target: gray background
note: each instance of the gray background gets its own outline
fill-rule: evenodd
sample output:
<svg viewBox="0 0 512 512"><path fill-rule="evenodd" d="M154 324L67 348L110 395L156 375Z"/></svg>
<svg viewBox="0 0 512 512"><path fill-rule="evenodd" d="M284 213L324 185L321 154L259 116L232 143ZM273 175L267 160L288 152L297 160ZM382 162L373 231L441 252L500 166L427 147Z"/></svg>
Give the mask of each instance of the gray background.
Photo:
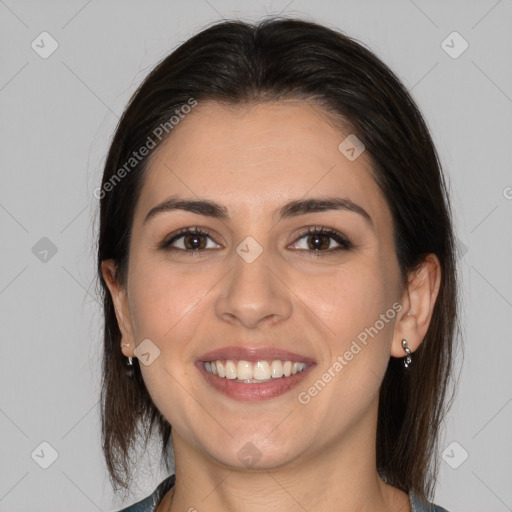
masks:
<svg viewBox="0 0 512 512"><path fill-rule="evenodd" d="M0 401L0 511L107 511L123 505L111 492L100 449L98 408L101 318L94 282L94 234L98 204L92 193L99 184L102 166L113 129L131 93L151 68L173 48L206 25L221 18L255 19L268 14L296 15L336 27L364 42L393 68L412 92L426 117L450 181L461 253L462 310L464 354L459 390L441 444L445 449L435 501L453 512L512 511L512 389L510 321L512 317L511 232L512 208L512 0L450 1L399 0L384 2L297 0L261 1L193 0L189 2L72 0L67 2L0 0L0 92L2 156L0 199L1 250L0 281L1 346ZM143 457L131 502L149 493L165 475L158 470L156 451ZM58 42L58 49L45 60L30 45L39 43L39 52L51 50L49 38L38 36L45 30ZM447 36L456 30L470 46L455 59L464 41ZM59 456L46 470L39 466L52 462L52 448Z"/></svg>

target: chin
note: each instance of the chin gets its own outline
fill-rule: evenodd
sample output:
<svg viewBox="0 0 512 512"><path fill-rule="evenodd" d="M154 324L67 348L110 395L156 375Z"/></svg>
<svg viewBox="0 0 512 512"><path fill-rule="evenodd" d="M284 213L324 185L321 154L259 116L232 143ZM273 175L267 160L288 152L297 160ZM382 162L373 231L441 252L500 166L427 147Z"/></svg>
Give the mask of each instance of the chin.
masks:
<svg viewBox="0 0 512 512"><path fill-rule="evenodd" d="M293 452L293 446L288 446L284 438L276 438L269 442L269 439L261 440L261 434L251 440L251 436L245 436L230 438L229 443L217 444L213 447L205 447L205 451L210 453L210 455L215 461L229 469L257 471L259 470L264 471L273 470L291 463L299 456L299 449L295 455ZM286 437L290 440L290 435Z"/></svg>

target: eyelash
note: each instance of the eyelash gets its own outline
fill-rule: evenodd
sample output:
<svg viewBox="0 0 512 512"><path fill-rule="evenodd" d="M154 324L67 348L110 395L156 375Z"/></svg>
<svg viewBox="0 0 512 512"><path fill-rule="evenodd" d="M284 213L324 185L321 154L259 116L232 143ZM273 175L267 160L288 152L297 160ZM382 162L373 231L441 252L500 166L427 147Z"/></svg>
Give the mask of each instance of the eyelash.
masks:
<svg viewBox="0 0 512 512"><path fill-rule="evenodd" d="M302 252L309 252L311 256L316 257L320 256L324 253L331 255L340 251L345 251L353 248L353 244L343 235L337 231L326 227L313 227L305 230L298 235L297 241L309 235L314 235L318 234L328 236L340 245L332 249L322 250L315 250L297 249ZM163 250L175 252L180 252L192 256L196 256L200 253L211 249L194 250L177 248L170 245L186 235L199 235L211 238L210 233L198 227L193 228L185 228L180 230L172 235L163 242L160 247Z"/></svg>

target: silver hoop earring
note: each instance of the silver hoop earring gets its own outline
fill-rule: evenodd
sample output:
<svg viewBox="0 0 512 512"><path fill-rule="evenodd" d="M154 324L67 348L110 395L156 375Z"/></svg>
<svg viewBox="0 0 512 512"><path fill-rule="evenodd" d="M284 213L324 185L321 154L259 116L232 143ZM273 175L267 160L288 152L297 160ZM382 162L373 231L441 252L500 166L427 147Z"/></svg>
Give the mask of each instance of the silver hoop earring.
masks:
<svg viewBox="0 0 512 512"><path fill-rule="evenodd" d="M130 378L134 378L134 367L133 358L131 357L126 357L125 370L126 375ZM122 343L122 340L120 344L122 350L123 347L128 347L131 345L127 343Z"/></svg>
<svg viewBox="0 0 512 512"><path fill-rule="evenodd" d="M135 366L132 357L126 357L126 360L124 368L126 377L129 379L133 379L135 375Z"/></svg>
<svg viewBox="0 0 512 512"><path fill-rule="evenodd" d="M410 350L407 345L407 340L403 339L402 342L402 346L406 354L406 355L403 361L404 367L407 368L409 367L412 361L411 351Z"/></svg>

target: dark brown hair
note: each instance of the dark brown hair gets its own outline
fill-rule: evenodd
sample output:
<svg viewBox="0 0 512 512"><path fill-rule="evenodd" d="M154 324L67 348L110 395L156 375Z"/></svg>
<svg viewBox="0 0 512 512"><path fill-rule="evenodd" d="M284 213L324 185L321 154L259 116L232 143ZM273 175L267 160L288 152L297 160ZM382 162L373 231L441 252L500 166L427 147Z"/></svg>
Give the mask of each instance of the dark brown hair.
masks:
<svg viewBox="0 0 512 512"><path fill-rule="evenodd" d="M272 18L256 24L233 21L219 23L204 30L185 42L156 66L133 95L117 127L105 165L100 196L100 222L97 261L105 318L102 390L101 394L103 449L112 483L127 488L130 481L131 455L139 440L147 442L156 426L162 442L162 459L167 464L171 427L155 406L143 382L138 362L134 359L134 376L126 377L125 358L120 349L121 337L112 300L101 271L101 262L110 258L117 262L117 281L126 283L129 242L134 210L142 187L149 156L143 158L114 183L115 175L151 137L157 148L166 139L156 140L155 129L165 123L192 98L198 102L210 100L233 104L294 98L317 102L328 115L336 118L363 142L372 162L374 177L388 202L393 217L396 252L403 277L414 270L430 252L438 256L441 265L442 282L427 335L415 354L412 366L406 371L400 359L391 358L381 386L377 433L377 469L388 484L431 500L437 472L437 442L441 421L446 411L456 324L456 293L454 243L449 202L439 160L426 124L410 95L391 70L364 46L336 30L303 20Z"/></svg>

